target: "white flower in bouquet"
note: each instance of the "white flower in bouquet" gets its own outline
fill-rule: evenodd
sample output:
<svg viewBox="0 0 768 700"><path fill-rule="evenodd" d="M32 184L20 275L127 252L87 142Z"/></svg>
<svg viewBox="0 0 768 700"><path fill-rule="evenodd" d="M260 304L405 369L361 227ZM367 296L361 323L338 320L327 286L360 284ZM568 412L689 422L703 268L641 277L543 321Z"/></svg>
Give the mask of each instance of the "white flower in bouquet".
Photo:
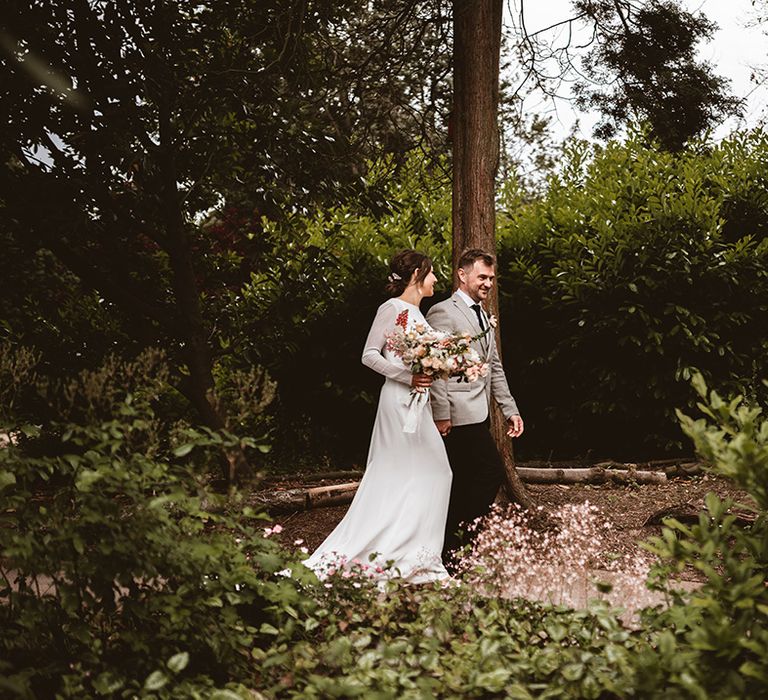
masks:
<svg viewBox="0 0 768 700"><path fill-rule="evenodd" d="M387 335L387 346L393 353L402 358L413 374L424 374L437 379L446 379L450 377L458 377L463 381L474 381L487 374L487 363L483 362L475 349L471 347L471 343L481 336L473 336L465 332L454 332L450 333L427 328L422 324L417 324L411 329L399 329Z"/></svg>

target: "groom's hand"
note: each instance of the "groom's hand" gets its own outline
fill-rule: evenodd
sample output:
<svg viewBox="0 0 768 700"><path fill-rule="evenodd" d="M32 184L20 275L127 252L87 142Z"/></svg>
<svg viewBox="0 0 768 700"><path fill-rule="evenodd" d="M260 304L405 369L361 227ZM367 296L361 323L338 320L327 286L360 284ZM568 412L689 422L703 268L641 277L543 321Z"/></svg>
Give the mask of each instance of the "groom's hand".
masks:
<svg viewBox="0 0 768 700"><path fill-rule="evenodd" d="M436 420L435 423L437 428L439 432L442 436L446 436L450 433L452 425L451 420L450 419L446 420Z"/></svg>
<svg viewBox="0 0 768 700"><path fill-rule="evenodd" d="M512 415L508 420L508 426L507 435L513 438L518 437L522 434L524 430L524 426L523 421L520 415Z"/></svg>

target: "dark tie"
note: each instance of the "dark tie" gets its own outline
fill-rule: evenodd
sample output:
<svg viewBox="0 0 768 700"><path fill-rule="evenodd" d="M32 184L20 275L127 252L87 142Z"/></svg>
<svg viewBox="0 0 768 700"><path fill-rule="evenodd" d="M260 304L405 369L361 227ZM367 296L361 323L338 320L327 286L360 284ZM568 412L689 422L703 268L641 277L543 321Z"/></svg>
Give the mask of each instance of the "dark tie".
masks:
<svg viewBox="0 0 768 700"><path fill-rule="evenodd" d="M476 313L481 331L485 331L485 326L482 312L481 308L479 304L475 304L471 306L471 307Z"/></svg>

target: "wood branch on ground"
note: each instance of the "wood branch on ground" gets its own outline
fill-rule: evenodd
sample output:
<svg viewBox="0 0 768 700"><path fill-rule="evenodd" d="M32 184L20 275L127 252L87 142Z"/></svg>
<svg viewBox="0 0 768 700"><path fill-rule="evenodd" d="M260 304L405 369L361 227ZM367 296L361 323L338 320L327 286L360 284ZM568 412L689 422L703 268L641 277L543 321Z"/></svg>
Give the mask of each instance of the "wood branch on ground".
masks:
<svg viewBox="0 0 768 700"><path fill-rule="evenodd" d="M636 469L634 464L613 463L600 463L590 468L555 468L547 467L535 468L518 466L516 470L522 482L541 484L590 484L613 483L661 484L667 481L667 470L648 471ZM273 514L306 510L321 507L344 505L351 503L360 481L347 481L342 483L304 488L273 488L260 492L259 499ZM359 477L362 473L353 471L338 471L307 475L306 478L310 483L328 479ZM690 475L689 470L678 474L683 476ZM278 482L274 479L269 482L272 486ZM676 465L688 469L690 465ZM614 464L624 468L613 468ZM611 464L611 468L605 468L607 464Z"/></svg>
<svg viewBox="0 0 768 700"><path fill-rule="evenodd" d="M350 503L359 485L359 481L311 488L277 489L262 494L259 500L268 507L268 512L272 514L308 510L319 507L328 507Z"/></svg>
<svg viewBox="0 0 768 700"><path fill-rule="evenodd" d="M598 467L612 470L617 469L636 469L640 468L644 471L659 471L664 473L669 477L682 477L698 475L703 472L703 463L687 459L664 459L638 463L624 463L613 461L606 461L595 464L594 467Z"/></svg>
<svg viewBox="0 0 768 700"><path fill-rule="evenodd" d="M664 472L643 471L635 469L610 469L597 465L591 468L559 469L543 468L539 469L533 468L518 467L517 471L522 481L529 483L545 484L566 483L587 483L591 484L611 482L620 483L628 483L632 482L642 484L665 483L668 477Z"/></svg>

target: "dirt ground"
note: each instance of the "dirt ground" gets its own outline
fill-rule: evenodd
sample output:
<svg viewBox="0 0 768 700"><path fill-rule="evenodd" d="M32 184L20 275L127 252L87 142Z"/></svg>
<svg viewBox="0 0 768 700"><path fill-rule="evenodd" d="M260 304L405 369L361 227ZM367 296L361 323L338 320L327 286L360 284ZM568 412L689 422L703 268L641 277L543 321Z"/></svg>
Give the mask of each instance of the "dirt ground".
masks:
<svg viewBox="0 0 768 700"><path fill-rule="evenodd" d="M665 509L694 514L703 508L705 494L712 491L722 498L729 497L738 503L751 503L750 498L730 481L708 475L673 478L662 484L636 485L601 484L597 485L528 485L529 490L538 504L550 510L564 504L588 502L597 508L601 517L611 525L605 532L602 555L607 560L619 555L632 555L639 550L639 543L660 531L660 525L646 522L654 515ZM276 515L273 521L284 527L278 538L288 547L295 547L294 542L300 539L311 552L323 541L345 514L348 505L332 507L322 507L307 511ZM285 483L286 488L296 488L302 485L300 479ZM688 575L695 578L692 572Z"/></svg>

